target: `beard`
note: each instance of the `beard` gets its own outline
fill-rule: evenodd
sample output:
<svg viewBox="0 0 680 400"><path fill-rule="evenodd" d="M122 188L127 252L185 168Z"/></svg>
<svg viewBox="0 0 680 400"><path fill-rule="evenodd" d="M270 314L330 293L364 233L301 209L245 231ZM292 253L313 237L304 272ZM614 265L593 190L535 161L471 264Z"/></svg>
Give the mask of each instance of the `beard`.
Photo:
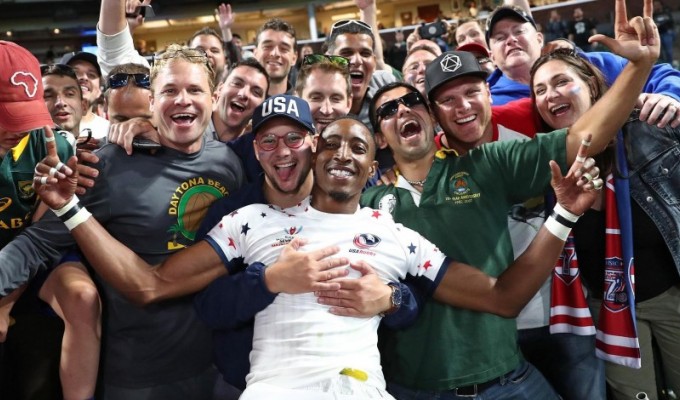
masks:
<svg viewBox="0 0 680 400"><path fill-rule="evenodd" d="M345 202L349 200L351 196L348 192L333 191L329 193L329 195L334 201L339 202Z"/></svg>

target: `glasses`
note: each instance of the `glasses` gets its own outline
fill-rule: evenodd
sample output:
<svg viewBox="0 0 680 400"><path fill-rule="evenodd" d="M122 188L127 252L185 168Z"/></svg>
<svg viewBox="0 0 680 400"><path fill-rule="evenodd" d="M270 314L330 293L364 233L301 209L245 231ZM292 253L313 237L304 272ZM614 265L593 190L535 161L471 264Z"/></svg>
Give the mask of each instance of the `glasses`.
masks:
<svg viewBox="0 0 680 400"><path fill-rule="evenodd" d="M341 56L332 55L316 54L311 54L313 55L308 55L303 58L303 65L311 65L323 62L328 61L336 65L344 68L348 68L349 63L349 59Z"/></svg>
<svg viewBox="0 0 680 400"><path fill-rule="evenodd" d="M78 80L75 70L70 66L63 64L40 64L40 71L42 76L53 75L67 76L76 80Z"/></svg>
<svg viewBox="0 0 680 400"><path fill-rule="evenodd" d="M381 120L387 119L393 116L397 113L400 103L406 107L411 108L417 105L424 105L425 101L419 92L411 92L401 97L387 102L386 102L376 109L376 114L379 122Z"/></svg>
<svg viewBox="0 0 680 400"><path fill-rule="evenodd" d="M124 73L120 73L109 76L108 81L109 88L114 89L123 87L128 86L129 78L132 77L136 86L147 89L150 89L150 78L149 74L141 73L132 74Z"/></svg>
<svg viewBox="0 0 680 400"><path fill-rule="evenodd" d="M260 148L265 151L271 151L275 150L278 146L279 141L282 140L287 147L291 149L296 149L302 146L305 138L305 134L301 132L296 132L292 131L294 132L289 132L282 136L278 136L274 134L267 134L263 135L255 140Z"/></svg>
<svg viewBox="0 0 680 400"><path fill-rule="evenodd" d="M359 27L369 31L372 32L372 30L371 26L364 22L359 20L355 20L351 19L353 20L341 20L332 25L330 33L330 36L332 36L334 31L335 30L344 26L358 25Z"/></svg>

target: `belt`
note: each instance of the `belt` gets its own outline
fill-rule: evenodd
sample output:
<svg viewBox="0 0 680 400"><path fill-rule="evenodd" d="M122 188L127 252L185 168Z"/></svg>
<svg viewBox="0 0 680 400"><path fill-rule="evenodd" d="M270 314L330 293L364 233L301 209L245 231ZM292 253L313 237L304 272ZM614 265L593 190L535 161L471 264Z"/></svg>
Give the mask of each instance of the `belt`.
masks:
<svg viewBox="0 0 680 400"><path fill-rule="evenodd" d="M487 389L495 385L500 383L502 379L505 379L505 374L485 382L466 386L454 388L453 391L456 396L463 397L474 397L481 393Z"/></svg>

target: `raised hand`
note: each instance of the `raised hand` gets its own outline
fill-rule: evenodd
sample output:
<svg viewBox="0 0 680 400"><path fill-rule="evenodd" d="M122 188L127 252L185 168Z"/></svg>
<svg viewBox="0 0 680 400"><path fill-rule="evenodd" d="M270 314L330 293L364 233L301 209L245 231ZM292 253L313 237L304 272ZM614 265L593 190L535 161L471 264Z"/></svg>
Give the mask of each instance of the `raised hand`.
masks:
<svg viewBox="0 0 680 400"><path fill-rule="evenodd" d="M643 17L637 16L628 20L625 0L616 0L615 7L615 39L613 39L601 34L594 35L589 38L589 42L594 43L596 42L605 45L615 53L626 58L632 62L651 62L652 64L658 59L660 50L660 39L658 30L652 18L653 12L652 0L644 0Z"/></svg>
<svg viewBox="0 0 680 400"><path fill-rule="evenodd" d="M219 26L221 30L229 29L233 26L235 15L236 14L232 13L231 5L222 3L215 10L215 14L217 18Z"/></svg>
<svg viewBox="0 0 680 400"><path fill-rule="evenodd" d="M47 152L47 156L39 163L35 166L35 173L33 181L33 186L44 203L52 209L60 209L70 201L74 194L76 189L78 177L77 166L77 157L74 156L69 159L66 164L62 163L58 155L53 130L48 126L44 127Z"/></svg>
<svg viewBox="0 0 680 400"><path fill-rule="evenodd" d="M276 262L266 268L265 273L265 284L272 293L287 293L291 294L330 290L336 290L340 288L340 284L336 282L329 282L333 279L346 276L348 272L347 268L336 268L348 264L348 260L344 258L335 258L331 257L340 250L336 246L332 246L308 252L304 252L300 250L306 243L305 239L296 238L284 247Z"/></svg>
<svg viewBox="0 0 680 400"><path fill-rule="evenodd" d="M587 139L583 140L579 148L576 159L570 168L566 176L562 176L561 172L558 165L555 161L550 161L551 172L552 174L551 184L554 190L557 201L565 209L575 215L581 215L590 208L596 199L599 191L604 185L603 181L599 176L599 169L595 164L595 160L587 157L592 135L588 135Z"/></svg>
<svg viewBox="0 0 680 400"><path fill-rule="evenodd" d="M355 0L355 3L357 7L361 10L363 10L366 8L375 4L375 0Z"/></svg>
<svg viewBox="0 0 680 400"><path fill-rule="evenodd" d="M329 311L334 314L343 316L360 317L372 317L391 308L391 297L392 289L385 283L380 278L369 264L361 260L350 264L352 268L362 273L361 277L357 279L340 279L336 281L341 285L340 290L330 291L318 291L314 293L318 298L319 303L332 306Z"/></svg>

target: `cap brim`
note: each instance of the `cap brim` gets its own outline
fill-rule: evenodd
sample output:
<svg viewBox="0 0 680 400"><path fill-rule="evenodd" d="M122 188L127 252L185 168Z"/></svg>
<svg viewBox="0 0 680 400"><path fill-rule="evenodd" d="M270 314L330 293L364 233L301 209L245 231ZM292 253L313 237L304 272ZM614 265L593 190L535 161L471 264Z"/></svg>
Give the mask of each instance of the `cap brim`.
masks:
<svg viewBox="0 0 680 400"><path fill-rule="evenodd" d="M293 122L314 134L315 132L314 127L306 124L297 119L292 117L287 114L271 114L261 119L256 127L253 127L253 134L257 134L260 128L268 121L274 118L285 118Z"/></svg>
<svg viewBox="0 0 680 400"><path fill-rule="evenodd" d="M87 62L91 64L96 68L99 75L101 78L102 74L101 69L98 63L97 56L91 53L85 52L81 52L69 57L65 56L62 59L61 63L69 65L76 61L83 61Z"/></svg>
<svg viewBox="0 0 680 400"><path fill-rule="evenodd" d="M14 133L25 132L41 128L45 126L53 126L54 124L43 99L23 102L5 103L0 104L0 127L5 131Z"/></svg>
<svg viewBox="0 0 680 400"><path fill-rule="evenodd" d="M458 78L469 76L475 76L480 78L486 80L489 74L486 71L482 70L480 71L471 71L454 76L437 83L437 84L429 89L427 93L428 100L431 102L433 101L432 97L435 91L443 85L448 83L453 80L460 79Z"/></svg>

